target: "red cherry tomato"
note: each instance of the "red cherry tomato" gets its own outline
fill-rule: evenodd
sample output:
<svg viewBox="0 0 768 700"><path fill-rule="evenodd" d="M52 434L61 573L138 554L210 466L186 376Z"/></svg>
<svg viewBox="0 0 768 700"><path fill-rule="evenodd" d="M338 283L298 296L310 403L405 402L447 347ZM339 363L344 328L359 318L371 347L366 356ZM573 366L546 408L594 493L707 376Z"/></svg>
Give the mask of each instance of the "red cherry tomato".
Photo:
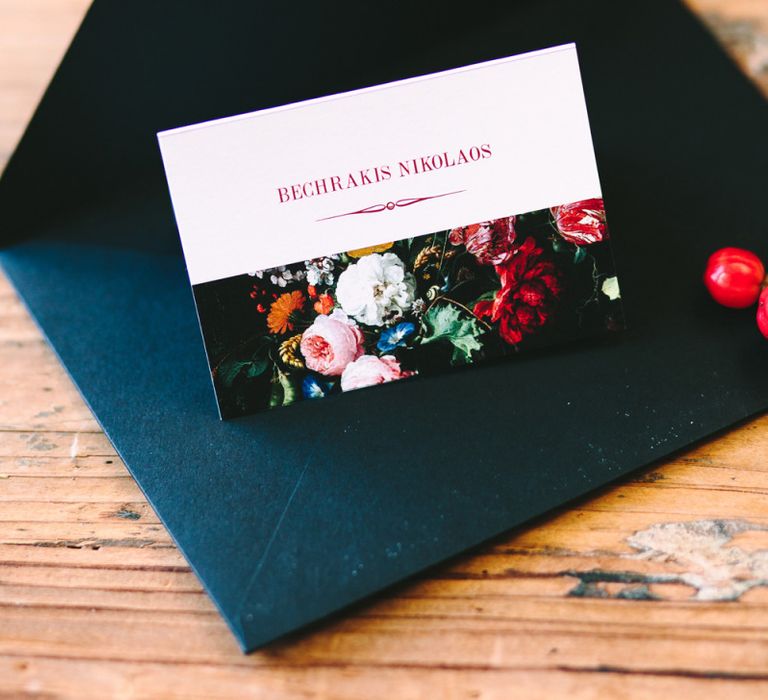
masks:
<svg viewBox="0 0 768 700"><path fill-rule="evenodd" d="M760 331L768 339L768 286L761 292L758 304L757 315L757 324Z"/></svg>
<svg viewBox="0 0 768 700"><path fill-rule="evenodd" d="M745 308L755 303L760 295L761 286L765 277L765 268L760 259L753 252L733 247L725 247L712 254L708 261L704 277L704 282L709 292L715 301L724 306L732 308Z"/></svg>

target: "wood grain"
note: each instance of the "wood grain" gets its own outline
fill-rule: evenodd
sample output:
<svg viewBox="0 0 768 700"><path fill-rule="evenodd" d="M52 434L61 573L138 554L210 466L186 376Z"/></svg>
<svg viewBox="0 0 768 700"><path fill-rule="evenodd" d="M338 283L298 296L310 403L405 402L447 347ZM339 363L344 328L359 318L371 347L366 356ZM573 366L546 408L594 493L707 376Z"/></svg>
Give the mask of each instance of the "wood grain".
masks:
<svg viewBox="0 0 768 700"><path fill-rule="evenodd" d="M768 417L763 417L534 526L487 546L342 617L248 657L239 652L229 632L10 287L0 273L0 698L398 698L636 698L655 697L756 698L768 696L768 429ZM86 0L0 0L0 163L8 157L86 7ZM691 0L692 4L768 95L768 4L763 0Z"/></svg>

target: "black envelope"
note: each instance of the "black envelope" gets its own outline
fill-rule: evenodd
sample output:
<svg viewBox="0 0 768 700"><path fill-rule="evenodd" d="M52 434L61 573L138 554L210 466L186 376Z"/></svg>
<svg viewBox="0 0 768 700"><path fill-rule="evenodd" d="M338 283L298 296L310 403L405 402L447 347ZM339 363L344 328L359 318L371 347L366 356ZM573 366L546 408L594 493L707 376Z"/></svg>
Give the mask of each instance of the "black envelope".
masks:
<svg viewBox="0 0 768 700"><path fill-rule="evenodd" d="M725 311L708 299L699 279L708 253L721 245L743 245L768 257L764 202L768 184L768 106L702 28L676 1L648 0L633 16L616 1L472 3L455 12L433 3L261 3L233 0L96 0L0 183L2 264L128 466L246 650L253 649L766 408L768 401L766 346L754 324L754 311ZM303 404L220 423L155 138L159 130L569 42L577 43L630 331L615 340L586 343L513 361Z"/></svg>

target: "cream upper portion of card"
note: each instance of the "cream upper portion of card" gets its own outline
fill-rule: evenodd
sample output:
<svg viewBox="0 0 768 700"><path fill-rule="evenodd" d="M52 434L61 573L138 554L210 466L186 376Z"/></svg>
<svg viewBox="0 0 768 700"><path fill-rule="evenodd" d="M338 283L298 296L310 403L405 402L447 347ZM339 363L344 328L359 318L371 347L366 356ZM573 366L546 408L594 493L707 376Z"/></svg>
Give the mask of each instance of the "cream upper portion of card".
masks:
<svg viewBox="0 0 768 700"><path fill-rule="evenodd" d="M195 284L528 211L601 195L575 46L567 45L164 132L159 139L190 279ZM281 201L280 189L337 176L346 184L350 172L358 182L361 171L389 165L391 179L308 197ZM449 160L487 143L492 157L401 177L398 163L446 153ZM406 207L392 205L429 197ZM374 206L375 212L351 214ZM310 184L306 192L324 189Z"/></svg>

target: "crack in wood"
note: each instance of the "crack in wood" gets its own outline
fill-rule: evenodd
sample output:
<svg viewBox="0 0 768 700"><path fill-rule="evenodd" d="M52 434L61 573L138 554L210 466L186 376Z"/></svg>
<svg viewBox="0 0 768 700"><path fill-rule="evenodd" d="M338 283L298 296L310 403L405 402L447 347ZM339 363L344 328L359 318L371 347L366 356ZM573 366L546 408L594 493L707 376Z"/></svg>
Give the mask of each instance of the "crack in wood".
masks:
<svg viewBox="0 0 768 700"><path fill-rule="evenodd" d="M98 550L102 547L122 547L141 548L155 545L157 541L150 539L130 538L116 539L91 539L73 540L36 541L29 543L31 546L45 548L57 548L80 549L89 548L94 550ZM173 545L164 545L170 547ZM161 544L158 546L165 546Z"/></svg>
<svg viewBox="0 0 768 700"><path fill-rule="evenodd" d="M134 520L138 520L142 517L141 513L135 511L124 506L114 513L115 516L122 519Z"/></svg>

